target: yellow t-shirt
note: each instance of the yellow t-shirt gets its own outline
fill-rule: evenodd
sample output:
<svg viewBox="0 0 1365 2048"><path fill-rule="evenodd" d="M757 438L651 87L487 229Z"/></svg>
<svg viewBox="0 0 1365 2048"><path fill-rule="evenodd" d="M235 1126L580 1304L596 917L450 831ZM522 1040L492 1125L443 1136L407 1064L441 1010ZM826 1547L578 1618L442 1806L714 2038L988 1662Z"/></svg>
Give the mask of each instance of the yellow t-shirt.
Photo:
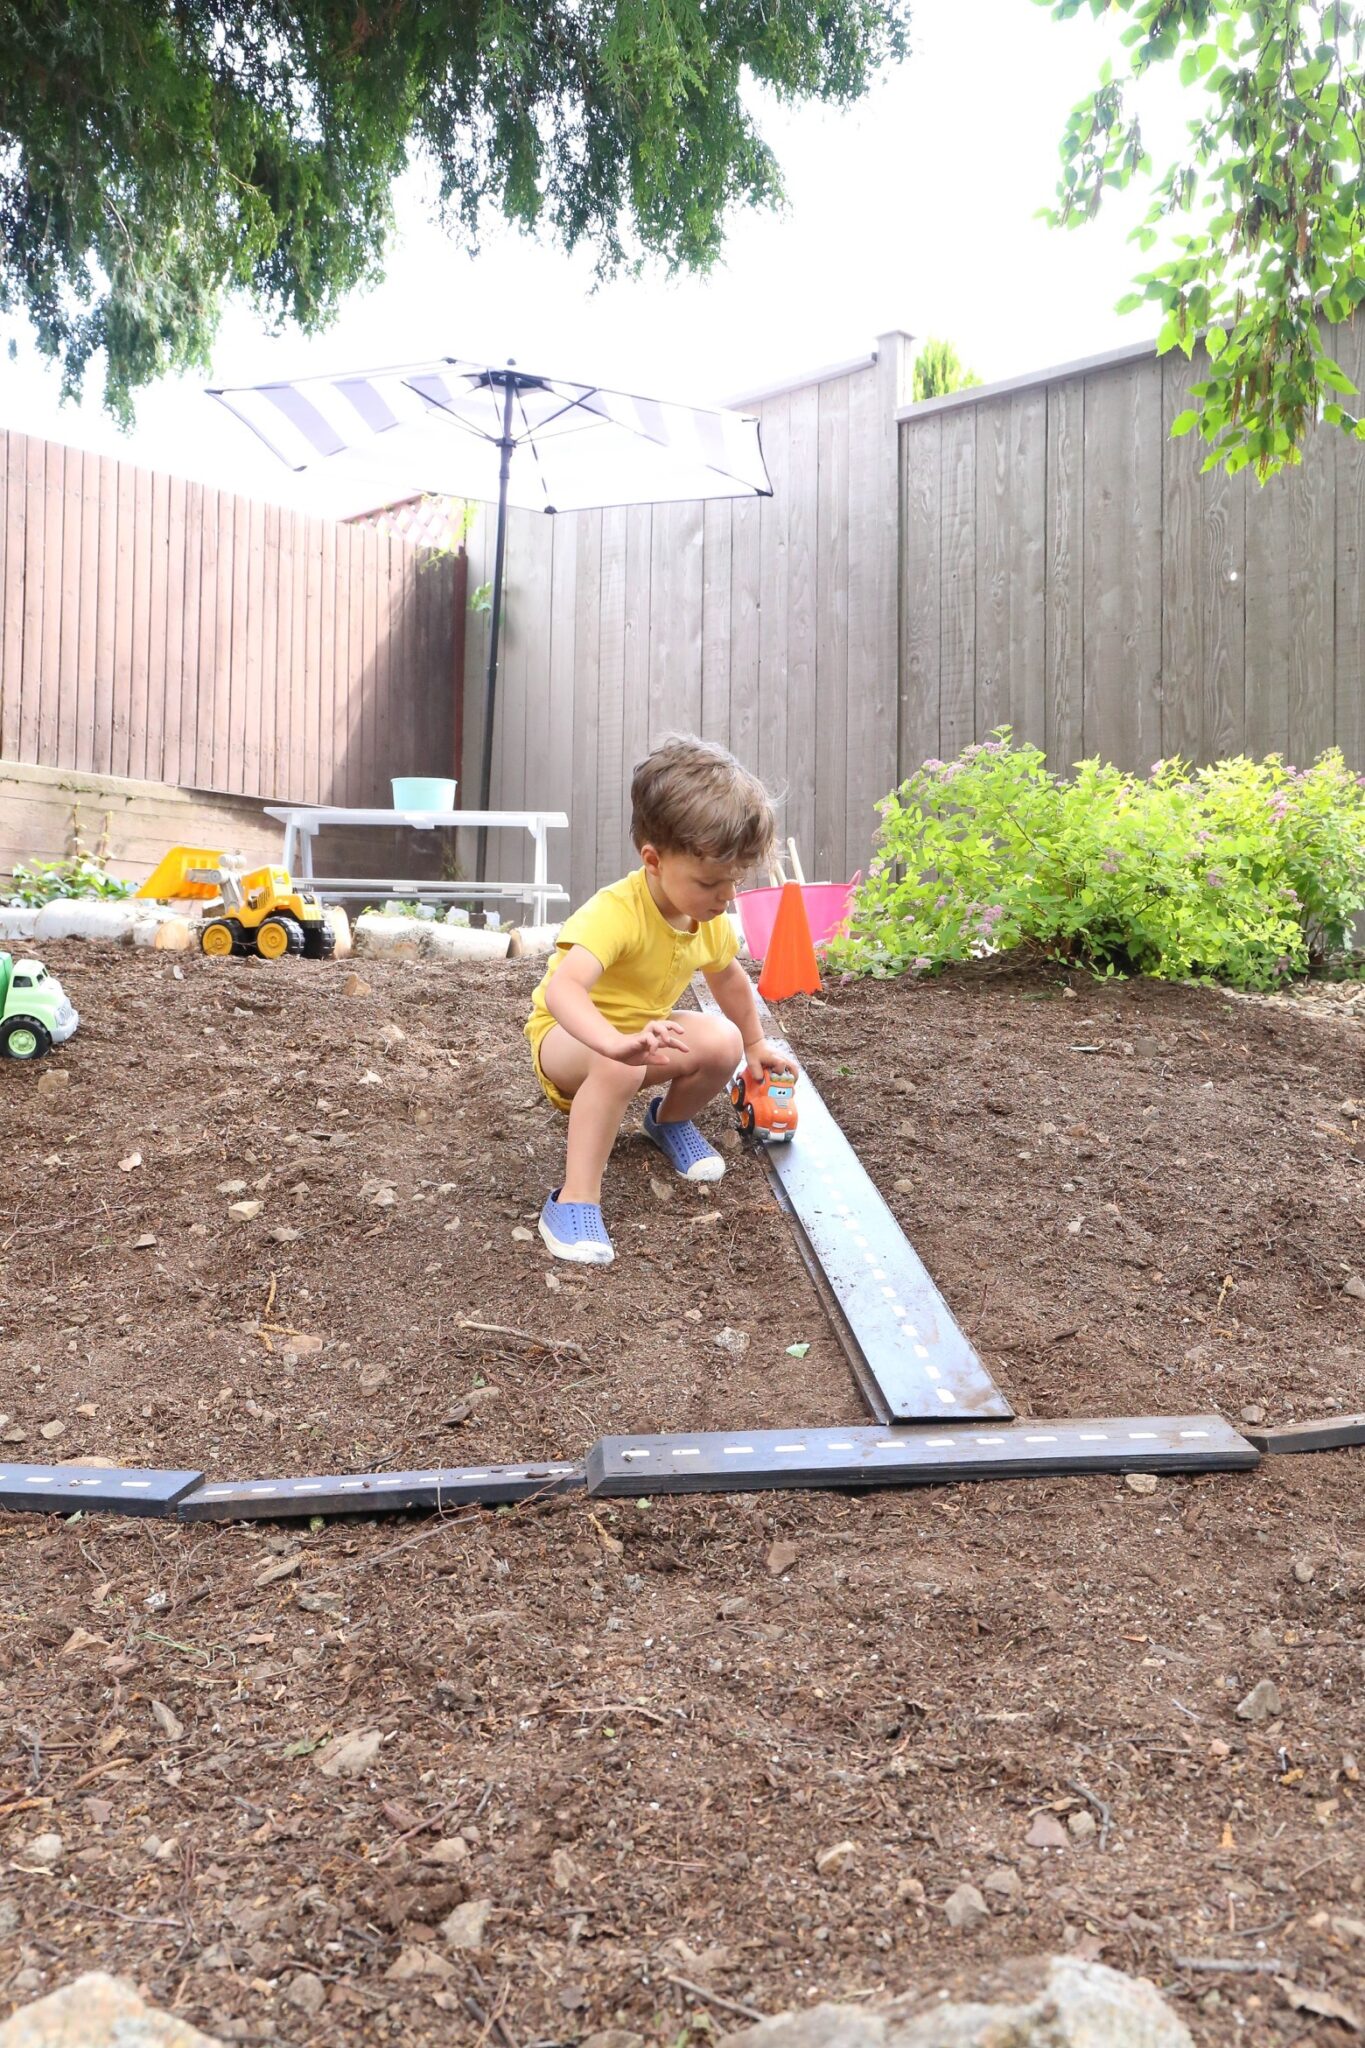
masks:
<svg viewBox="0 0 1365 2048"><path fill-rule="evenodd" d="M737 956L738 944L729 917L723 914L686 931L673 927L665 918L651 896L643 867L601 890L563 924L546 974L535 990L524 1033L535 1048L555 1023L544 1001L547 985L571 947L581 945L600 962L604 971L590 991L592 1001L607 1022L623 1033L634 1033L651 1020L667 1017L695 972L719 972Z"/></svg>

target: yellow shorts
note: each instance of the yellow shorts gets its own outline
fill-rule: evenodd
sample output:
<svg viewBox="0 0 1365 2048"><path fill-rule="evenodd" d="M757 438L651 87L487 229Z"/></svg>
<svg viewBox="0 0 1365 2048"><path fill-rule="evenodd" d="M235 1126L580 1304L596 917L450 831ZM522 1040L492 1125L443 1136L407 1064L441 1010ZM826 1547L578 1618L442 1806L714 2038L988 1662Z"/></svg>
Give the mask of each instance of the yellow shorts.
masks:
<svg viewBox="0 0 1365 2048"><path fill-rule="evenodd" d="M568 1115L572 1106L572 1099L563 1094L545 1074L541 1065L540 1052L544 1039L555 1026L554 1018L533 1013L524 1030L530 1044L533 1064L537 1079L548 1101L561 1114Z"/></svg>

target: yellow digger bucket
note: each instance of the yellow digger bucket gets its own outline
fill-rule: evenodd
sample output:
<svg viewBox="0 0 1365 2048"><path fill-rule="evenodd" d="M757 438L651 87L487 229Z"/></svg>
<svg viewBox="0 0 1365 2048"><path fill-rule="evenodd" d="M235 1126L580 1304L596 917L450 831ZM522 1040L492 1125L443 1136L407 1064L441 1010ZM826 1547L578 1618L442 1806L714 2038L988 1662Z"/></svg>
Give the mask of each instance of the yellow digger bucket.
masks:
<svg viewBox="0 0 1365 2048"><path fill-rule="evenodd" d="M223 858L222 850L182 847L171 848L146 881L136 892L137 897L166 901L182 899L208 900L217 897L220 892L217 881L189 880L190 871L198 869L219 869Z"/></svg>

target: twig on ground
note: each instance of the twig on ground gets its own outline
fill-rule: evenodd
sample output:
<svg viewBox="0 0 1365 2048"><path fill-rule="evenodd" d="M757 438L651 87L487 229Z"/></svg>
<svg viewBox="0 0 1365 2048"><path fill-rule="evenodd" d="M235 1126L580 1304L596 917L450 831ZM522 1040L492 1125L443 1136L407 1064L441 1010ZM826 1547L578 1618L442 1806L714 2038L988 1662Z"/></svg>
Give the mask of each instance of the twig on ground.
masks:
<svg viewBox="0 0 1365 2048"><path fill-rule="evenodd" d="M1174 1956L1170 1958L1173 1968L1183 1972L1207 1972L1237 1974L1285 1974L1287 1966L1280 1959L1250 1960L1227 1958L1191 1958Z"/></svg>
<svg viewBox="0 0 1365 2048"><path fill-rule="evenodd" d="M473 1318L463 1317L457 1319L457 1326L486 1333L503 1335L550 1353L567 1352L586 1362L586 1355L582 1347L573 1341L565 1339L554 1340L542 1338L514 1327L490 1324Z"/></svg>
<svg viewBox="0 0 1365 2048"><path fill-rule="evenodd" d="M1083 1797L1094 1807L1100 1818L1099 1847L1102 1854L1105 1850L1112 1816L1110 1807L1095 1794L1082 1780L1070 1778L1065 1781L1069 1788Z"/></svg>
<svg viewBox="0 0 1365 2048"><path fill-rule="evenodd" d="M666 1981L720 2008L757 2022L764 2020L769 2016L746 2004L729 1999L679 1975L665 1973Z"/></svg>

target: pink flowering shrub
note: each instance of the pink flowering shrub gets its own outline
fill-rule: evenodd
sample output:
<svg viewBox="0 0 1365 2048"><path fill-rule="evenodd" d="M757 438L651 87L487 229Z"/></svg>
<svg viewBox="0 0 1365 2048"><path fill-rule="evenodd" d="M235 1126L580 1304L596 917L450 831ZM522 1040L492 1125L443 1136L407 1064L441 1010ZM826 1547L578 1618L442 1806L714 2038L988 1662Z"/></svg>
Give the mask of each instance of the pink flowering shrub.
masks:
<svg viewBox="0 0 1365 2048"><path fill-rule="evenodd" d="M1353 914L1365 901L1365 779L1350 771L1335 748L1301 771L1272 755L1259 763L1241 756L1194 770L1181 760L1158 761L1144 778L1094 760L1078 763L1071 779L1055 777L1037 747L1014 744L1008 727L950 761L929 760L878 805L882 823L868 877L858 892L847 936L830 948L831 963L848 973L882 976L916 972L1029 942L1102 975L1135 972L1170 979L1203 978L1245 988L1270 988L1347 947Z"/></svg>

